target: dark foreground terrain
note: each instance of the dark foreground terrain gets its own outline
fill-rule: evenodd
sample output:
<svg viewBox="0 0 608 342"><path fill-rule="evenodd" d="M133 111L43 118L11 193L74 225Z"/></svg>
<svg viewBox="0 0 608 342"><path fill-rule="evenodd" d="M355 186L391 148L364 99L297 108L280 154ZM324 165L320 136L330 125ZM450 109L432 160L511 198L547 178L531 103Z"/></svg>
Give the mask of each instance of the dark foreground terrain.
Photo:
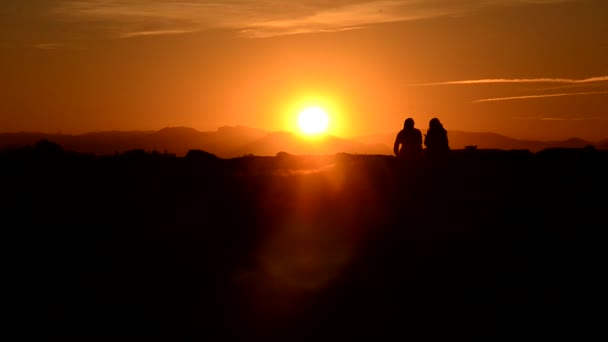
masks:
<svg viewBox="0 0 608 342"><path fill-rule="evenodd" d="M471 338L517 340L570 335L578 339L591 334L603 322L599 300L605 265L599 255L606 248L608 155L593 149L552 149L533 154L526 151L453 151L450 160L403 163L390 156L359 155L250 157L222 159L194 150L184 158L136 151L105 157L64 152L59 146L43 142L33 147L0 152L0 175L3 185L0 202L3 230L14 232L27 241L13 260L26 276L23 301L42 322L31 329L53 336L166 336L171 339L266 341L363 340L450 340Z"/></svg>

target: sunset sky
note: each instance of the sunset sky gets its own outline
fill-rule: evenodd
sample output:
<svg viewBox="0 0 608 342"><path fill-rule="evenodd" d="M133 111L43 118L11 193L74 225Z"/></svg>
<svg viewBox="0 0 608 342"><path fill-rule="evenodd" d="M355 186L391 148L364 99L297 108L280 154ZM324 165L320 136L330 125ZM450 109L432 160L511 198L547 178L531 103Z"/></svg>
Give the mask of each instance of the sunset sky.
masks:
<svg viewBox="0 0 608 342"><path fill-rule="evenodd" d="M325 109L331 117L330 134L349 137L400 130L406 117L413 117L418 128L427 129L429 118L439 117L448 130L491 131L514 137L546 140L573 137L595 140L608 138L608 0L312 0L296 1L262 0L202 1L138 0L2 0L0 10L0 132L30 131L71 134L109 130L157 130L169 126L188 126L205 132L226 125L240 125L271 130L294 130L298 111L311 104Z"/></svg>

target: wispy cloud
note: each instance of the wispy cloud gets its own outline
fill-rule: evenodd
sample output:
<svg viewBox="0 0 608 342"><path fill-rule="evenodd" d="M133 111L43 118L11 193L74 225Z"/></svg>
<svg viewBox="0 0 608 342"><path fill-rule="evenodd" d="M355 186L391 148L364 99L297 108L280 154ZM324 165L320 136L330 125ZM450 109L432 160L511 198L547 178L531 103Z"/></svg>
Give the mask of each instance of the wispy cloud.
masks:
<svg viewBox="0 0 608 342"><path fill-rule="evenodd" d="M32 48L43 50L57 50L63 48L67 47L66 46L65 44L53 43L40 43L32 45Z"/></svg>
<svg viewBox="0 0 608 342"><path fill-rule="evenodd" d="M601 83L603 82L597 82L593 83L589 82L589 83L570 84L562 85L557 85L545 87L539 87L541 88L534 86L529 88L525 90L529 91L548 91L568 89L581 88L588 88L586 89L601 87L599 88L603 88L605 85Z"/></svg>
<svg viewBox="0 0 608 342"><path fill-rule="evenodd" d="M531 78L509 79L485 79L467 80L451 81L432 83L416 84L422 86L445 85L455 85L496 84L519 83L543 83L566 84L584 84L600 82L608 82L608 76L599 76L583 79L552 78Z"/></svg>
<svg viewBox="0 0 608 342"><path fill-rule="evenodd" d="M528 120L549 121L578 121L597 120L602 120L602 118L598 117L575 117L571 118L563 117L551 117L541 116L538 116L534 117L513 117L513 119L520 120Z"/></svg>
<svg viewBox="0 0 608 342"><path fill-rule="evenodd" d="M268 37L288 34L339 31L365 27L373 24L417 20L445 16L457 16L490 7L529 4L548 4L573 0L372 0L338 0L332 1L306 0L297 1L269 0L194 1L148 0L60 0L52 13L80 20L118 23L120 37L132 37L159 34L176 34L208 29L229 29L237 31L248 37Z"/></svg>
<svg viewBox="0 0 608 342"><path fill-rule="evenodd" d="M608 94L608 91L597 91L593 92L588 92L566 93L553 94L533 95L508 97L491 98L472 101L472 103L494 102L499 101L522 100L527 99L546 98L557 97L572 96L587 95Z"/></svg>
<svg viewBox="0 0 608 342"><path fill-rule="evenodd" d="M129 38L145 36L166 35L171 35L191 33L196 32L196 30L184 30L174 29L172 30L159 30L141 31L137 31L125 33L120 35L121 38Z"/></svg>

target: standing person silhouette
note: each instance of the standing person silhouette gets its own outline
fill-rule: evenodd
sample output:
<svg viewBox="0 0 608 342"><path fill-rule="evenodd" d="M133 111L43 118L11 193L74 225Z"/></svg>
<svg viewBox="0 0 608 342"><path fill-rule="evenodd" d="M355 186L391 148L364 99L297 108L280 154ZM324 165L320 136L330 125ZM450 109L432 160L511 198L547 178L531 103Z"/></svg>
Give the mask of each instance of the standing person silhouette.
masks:
<svg viewBox="0 0 608 342"><path fill-rule="evenodd" d="M397 135L394 145L393 153L399 158L410 160L419 158L422 154L422 135L419 129L414 128L414 120L411 118L407 118L404 123L404 127Z"/></svg>
<svg viewBox="0 0 608 342"><path fill-rule="evenodd" d="M432 118L429 123L429 129L425 135L424 144L426 146L425 153L426 156L437 158L446 158L449 154L450 150L448 142L447 132L441 123L438 118Z"/></svg>

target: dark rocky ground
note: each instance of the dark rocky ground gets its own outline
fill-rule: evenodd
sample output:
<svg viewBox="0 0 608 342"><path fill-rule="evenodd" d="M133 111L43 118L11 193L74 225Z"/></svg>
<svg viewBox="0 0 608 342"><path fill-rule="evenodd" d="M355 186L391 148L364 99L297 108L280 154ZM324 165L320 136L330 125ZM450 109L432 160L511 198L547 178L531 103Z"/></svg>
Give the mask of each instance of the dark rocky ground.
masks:
<svg viewBox="0 0 608 342"><path fill-rule="evenodd" d="M599 284L605 269L600 253L605 249L608 154L591 149L551 149L532 154L526 151L453 151L450 160L401 162L390 156L359 155L248 157L225 160L200 152L181 158L135 151L121 155L102 157L65 152L58 146L45 142L32 147L0 152L0 176L4 184L0 198L3 231L17 234L12 262L24 280L22 299L43 323L36 327L51 336L164 336L172 339L245 340L395 340L514 339L569 336L580 338L600 327L599 299L603 290Z"/></svg>

